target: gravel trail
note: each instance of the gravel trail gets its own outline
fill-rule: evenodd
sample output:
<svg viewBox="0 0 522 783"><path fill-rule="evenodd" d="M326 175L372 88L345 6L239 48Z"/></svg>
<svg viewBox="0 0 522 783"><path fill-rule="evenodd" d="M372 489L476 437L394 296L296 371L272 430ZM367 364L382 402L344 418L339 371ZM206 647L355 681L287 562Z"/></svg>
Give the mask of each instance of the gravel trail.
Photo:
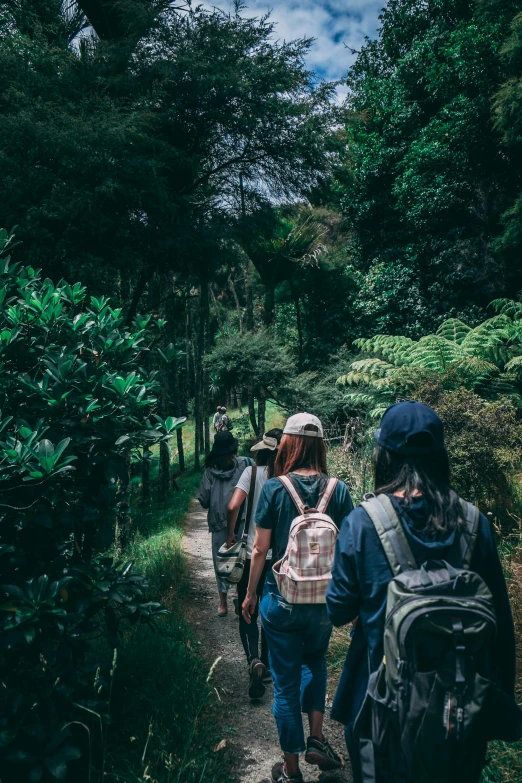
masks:
<svg viewBox="0 0 522 783"><path fill-rule="evenodd" d="M274 762L282 758L274 719L271 712L272 690L271 685L262 700L253 703L248 697L248 671L238 629L238 620L234 613L231 598L235 593L235 589L229 593L229 613L223 620L217 616L218 599L211 553L211 544L206 521L206 513L195 500L188 515L184 545L191 559L191 585L192 595L189 618L199 637L203 651L210 664L221 654L222 658L217 666L213 677L220 699L219 710L220 728L227 747L219 751L226 754L231 770L231 783L269 783L271 768ZM317 768L307 765L303 757L301 767L306 783L353 783L348 760L346 770L340 772L320 773ZM346 753L342 726L325 718L325 734L338 752ZM329 682L329 692L333 694L333 683Z"/></svg>

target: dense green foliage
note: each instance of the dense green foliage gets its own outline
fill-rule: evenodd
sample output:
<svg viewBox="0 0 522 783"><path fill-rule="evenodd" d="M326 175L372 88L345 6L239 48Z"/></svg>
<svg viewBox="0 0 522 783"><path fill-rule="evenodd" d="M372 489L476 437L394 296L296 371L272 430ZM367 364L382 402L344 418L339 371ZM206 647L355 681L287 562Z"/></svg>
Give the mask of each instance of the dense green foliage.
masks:
<svg viewBox="0 0 522 783"><path fill-rule="evenodd" d="M446 390L465 387L488 399L503 397L520 406L522 402L521 392L522 344L522 304L511 300L496 300L493 304L499 314L473 328L458 319L446 320L434 334L424 336L417 340L402 336L377 335L371 338L357 340L356 344L362 352L369 355L351 363L349 372L338 379L339 384L358 386L359 390L348 394L347 398L355 405L369 405L371 416L378 417L398 398L411 396L419 382L432 377Z"/></svg>
<svg viewBox="0 0 522 783"><path fill-rule="evenodd" d="M142 18L139 3L119 4L128 38L101 41L85 36L71 46L65 6L58 0L4 4L0 19L0 91L3 107L0 123L1 170L0 211L7 226L24 221L24 261L42 266L51 274L79 274L94 291L113 292L118 285L128 297L129 274L136 275L139 294L154 275L166 270L187 270L197 263L193 256L199 244L227 235L227 217L239 201L239 180L247 203L258 201L267 190L280 197L305 192L324 171L332 113L329 108L332 87L314 83L303 62L311 41L271 43L272 25L267 19L256 20L195 7L191 10L150 3L151 17ZM135 27L141 27L141 37L132 34Z"/></svg>
<svg viewBox="0 0 522 783"><path fill-rule="evenodd" d="M390 292L374 316L374 327L380 331L399 330L416 336L454 314L476 318L478 307L484 307L492 298L516 291L522 284L520 262L514 263L494 252L493 241L503 233L502 216L520 190L520 168L517 164L516 143L506 128L504 141L499 131L503 115L509 128L513 128L513 100L506 93L517 88L512 80L504 89L504 102L497 96L498 123L495 128L491 103L506 68L516 69L517 26L502 62L499 54L519 5L513 0L482 2L471 0L390 0L383 12L379 39L366 43L349 74L349 105L361 118L348 127L348 164L352 177L344 191L344 209L354 232L355 261L372 275L376 287Z"/></svg>
<svg viewBox="0 0 522 783"><path fill-rule="evenodd" d="M132 561L119 565L110 558L95 558L112 543L116 531L120 542L129 537L128 450L146 440L150 444L164 441L181 422L150 422L157 402L155 372L148 373L139 366L157 339L162 325L149 317L137 318L132 327L125 328L123 314L104 298L87 298L84 287L63 282L56 286L32 268L12 263L5 253L0 260L1 329L0 334L0 505L2 521L0 540L1 595L0 616L0 655L2 670L0 755L3 780L65 778L68 763L77 760L87 747L85 735L68 727L73 720L85 720L87 709L103 715L110 685L110 658L97 660L88 654L92 640L103 636L111 649L117 646L121 622L150 623L163 611L159 604L145 599L145 578L134 572ZM0 234L0 251L7 251L11 238L4 229Z"/></svg>

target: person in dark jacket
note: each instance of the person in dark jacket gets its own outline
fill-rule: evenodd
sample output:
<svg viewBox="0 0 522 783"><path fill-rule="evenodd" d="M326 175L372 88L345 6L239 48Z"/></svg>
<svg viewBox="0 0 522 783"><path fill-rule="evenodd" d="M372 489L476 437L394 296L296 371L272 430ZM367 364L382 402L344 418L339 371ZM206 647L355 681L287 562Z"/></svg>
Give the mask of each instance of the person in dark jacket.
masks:
<svg viewBox="0 0 522 783"><path fill-rule="evenodd" d="M462 512L458 496L451 490L449 462L444 443L443 425L434 410L420 403L407 401L395 405L387 410L375 435L377 443L374 454L375 494L388 494L396 510L417 563L422 563L429 559L448 560ZM353 732L354 723L367 690L369 675L378 669L383 659L383 639L388 585L393 575L382 545L372 522L363 507L359 506L343 520L337 542L331 581L327 591L327 610L334 626L341 626L358 619L332 708L332 718L344 724L347 745L352 763L355 783L361 781L360 759ZM498 625L495 666L498 682L509 696L513 697L515 678L515 636L506 585L489 522L481 513L476 545L470 567L483 578L493 595Z"/></svg>

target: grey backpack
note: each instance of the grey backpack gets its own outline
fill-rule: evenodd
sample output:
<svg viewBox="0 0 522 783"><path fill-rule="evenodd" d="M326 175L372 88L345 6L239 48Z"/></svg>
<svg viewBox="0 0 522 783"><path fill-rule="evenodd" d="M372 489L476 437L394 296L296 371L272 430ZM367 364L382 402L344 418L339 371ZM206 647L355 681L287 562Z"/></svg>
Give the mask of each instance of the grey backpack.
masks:
<svg viewBox="0 0 522 783"><path fill-rule="evenodd" d="M471 504L461 500L466 527L457 532L454 545L447 561L427 561L420 567L416 563L400 520L388 495L367 495L362 503L377 531L394 576L388 587L384 641L384 657L381 667L371 675L366 696L354 728L359 745L364 783L474 783L479 779L488 738L515 739L521 722L515 704L494 682L493 655L496 633L496 619L492 596L484 580L470 568L479 522L479 510Z"/></svg>

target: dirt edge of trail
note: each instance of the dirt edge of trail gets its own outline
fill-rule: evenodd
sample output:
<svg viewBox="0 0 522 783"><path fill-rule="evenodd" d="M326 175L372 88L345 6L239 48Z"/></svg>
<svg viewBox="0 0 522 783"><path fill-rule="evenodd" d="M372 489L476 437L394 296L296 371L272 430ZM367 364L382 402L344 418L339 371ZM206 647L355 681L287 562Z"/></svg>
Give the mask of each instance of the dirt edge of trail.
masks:
<svg viewBox="0 0 522 783"><path fill-rule="evenodd" d="M202 650L210 665L221 655L221 659L214 672L213 681L221 700L218 712L220 729L227 746L221 752L225 753L231 773L231 783L270 783L272 765L282 758L274 719L271 712L272 700L272 686L268 687L263 699L253 703L248 697L248 671L231 598L235 595L235 588L231 588L228 614L224 619L217 616L218 599L211 552L211 543L206 520L206 513L195 500L191 505L187 519L184 542L184 548L191 561L190 576L191 598L188 617L201 644ZM306 783L352 783L349 761L344 771L320 773L317 768L307 765L302 757L301 769ZM325 734L335 749L347 757L342 727L327 716L325 720Z"/></svg>

